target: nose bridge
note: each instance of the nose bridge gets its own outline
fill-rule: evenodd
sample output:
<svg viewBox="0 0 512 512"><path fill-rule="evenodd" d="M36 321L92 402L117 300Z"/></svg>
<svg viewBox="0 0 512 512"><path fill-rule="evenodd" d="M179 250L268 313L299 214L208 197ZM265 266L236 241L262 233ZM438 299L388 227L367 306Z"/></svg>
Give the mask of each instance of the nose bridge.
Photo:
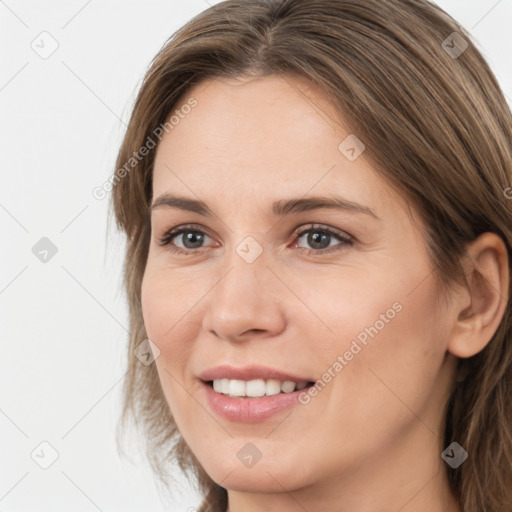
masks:
<svg viewBox="0 0 512 512"><path fill-rule="evenodd" d="M264 252L262 244L257 241L254 237L249 235L243 238L242 241L232 246L230 252L225 257L225 270L224 277L219 283L217 287L216 299L223 299L230 302L234 300L235 304L230 304L231 308L238 304L242 309L246 309L250 304L254 308L263 297L259 297L263 291L263 284L268 278L269 271L266 267L267 263L267 256Z"/></svg>
<svg viewBox="0 0 512 512"><path fill-rule="evenodd" d="M220 338L235 339L248 330L260 330L272 332L279 331L282 327L283 320L281 311L278 303L270 298L268 282L272 277L272 273L267 267L268 258L262 245L253 236L246 236L242 241L232 247L230 253L224 256L222 277L213 290L204 319L204 329L215 332Z"/></svg>

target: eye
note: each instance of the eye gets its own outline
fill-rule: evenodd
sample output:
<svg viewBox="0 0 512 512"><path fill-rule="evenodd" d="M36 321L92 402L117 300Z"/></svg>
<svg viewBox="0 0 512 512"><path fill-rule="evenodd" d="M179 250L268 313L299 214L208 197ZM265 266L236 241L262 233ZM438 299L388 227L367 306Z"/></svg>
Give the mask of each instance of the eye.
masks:
<svg viewBox="0 0 512 512"><path fill-rule="evenodd" d="M168 231L159 239L159 244L163 246L169 246L170 251L177 253L188 254L192 252L197 252L196 249L202 249L201 244L204 242L205 238L210 238L205 232L192 226L185 225ZM180 236L184 247L176 246L172 240L176 239L180 240Z"/></svg>
<svg viewBox="0 0 512 512"><path fill-rule="evenodd" d="M298 245L299 252L304 253L318 254L327 253L344 249L348 246L352 246L354 242L352 237L346 233L340 232L331 228L319 225L313 225L298 232L296 236L300 239L306 234L309 233L305 240L313 249L309 249ZM339 244L331 245L333 238L338 240Z"/></svg>
<svg viewBox="0 0 512 512"><path fill-rule="evenodd" d="M311 249L295 244L300 253L313 254L323 254L344 249L353 245L354 241L352 237L346 233L327 227L314 224L296 233L296 238L301 239L307 234L305 241L313 247ZM210 238L203 230L191 225L185 225L167 231L159 240L159 244L163 246L168 246L172 253L187 254L197 253L199 249L206 249L202 246L206 238ZM174 244L174 239L181 240L182 246ZM331 245L334 240L338 240L337 244Z"/></svg>

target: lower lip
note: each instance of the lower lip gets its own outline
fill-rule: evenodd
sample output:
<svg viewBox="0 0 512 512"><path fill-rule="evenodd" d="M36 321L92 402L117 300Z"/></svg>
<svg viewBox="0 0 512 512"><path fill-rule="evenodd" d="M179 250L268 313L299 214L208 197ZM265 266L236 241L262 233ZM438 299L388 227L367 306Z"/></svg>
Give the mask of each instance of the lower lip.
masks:
<svg viewBox="0 0 512 512"><path fill-rule="evenodd" d="M220 416L231 421L244 422L258 422L263 421L282 411L300 403L297 396L304 390L297 390L291 393L281 393L274 395L255 398L247 398L231 397L214 391L212 386L202 381L202 386L205 388L207 400L211 409Z"/></svg>

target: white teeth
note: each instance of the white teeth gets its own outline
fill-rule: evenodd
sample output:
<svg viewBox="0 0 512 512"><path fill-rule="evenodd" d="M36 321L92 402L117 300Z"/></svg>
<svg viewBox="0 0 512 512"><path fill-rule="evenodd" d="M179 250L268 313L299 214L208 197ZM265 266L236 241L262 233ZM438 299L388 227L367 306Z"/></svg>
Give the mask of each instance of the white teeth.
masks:
<svg viewBox="0 0 512 512"><path fill-rule="evenodd" d="M232 396L245 396L245 382L241 380L229 380L229 394Z"/></svg>
<svg viewBox="0 0 512 512"><path fill-rule="evenodd" d="M266 381L262 379L258 379L247 381L223 378L223 379L213 379L213 388L216 392L233 397L259 397L275 395L281 393L290 393L296 390L304 389L307 385L307 382L296 383L291 381L281 381L274 379L270 379Z"/></svg>
<svg viewBox="0 0 512 512"><path fill-rule="evenodd" d="M280 384L280 388L282 392L288 393L292 392L296 389L296 385L294 382L290 381L285 381ZM306 383L303 384L306 385Z"/></svg>
<svg viewBox="0 0 512 512"><path fill-rule="evenodd" d="M272 379L271 379L267 381L266 386L266 395L272 395L279 394L281 391L280 381Z"/></svg>
<svg viewBox="0 0 512 512"><path fill-rule="evenodd" d="M246 396L253 397L261 397L265 395L266 391L266 385L264 380L258 379L259 380L254 380L246 382Z"/></svg>

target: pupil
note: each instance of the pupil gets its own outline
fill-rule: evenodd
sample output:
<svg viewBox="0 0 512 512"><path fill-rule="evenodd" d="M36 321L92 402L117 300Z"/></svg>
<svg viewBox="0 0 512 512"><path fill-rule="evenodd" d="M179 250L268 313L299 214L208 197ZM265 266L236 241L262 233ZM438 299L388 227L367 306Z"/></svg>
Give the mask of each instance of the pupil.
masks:
<svg viewBox="0 0 512 512"><path fill-rule="evenodd" d="M184 238L184 242L188 242L183 244L186 246L184 247L189 248L193 248L200 247L200 245L202 241L202 235L197 233L198 232L187 232ZM192 244L196 243L197 245L191 247L186 245L189 242L193 243Z"/></svg>
<svg viewBox="0 0 512 512"><path fill-rule="evenodd" d="M321 244L323 238L324 243L327 239L327 243L326 247L328 247L328 239L330 235L323 233L316 232L309 235L309 238L308 243L313 247L317 249L326 248L324 247L317 247L318 244L322 245Z"/></svg>

